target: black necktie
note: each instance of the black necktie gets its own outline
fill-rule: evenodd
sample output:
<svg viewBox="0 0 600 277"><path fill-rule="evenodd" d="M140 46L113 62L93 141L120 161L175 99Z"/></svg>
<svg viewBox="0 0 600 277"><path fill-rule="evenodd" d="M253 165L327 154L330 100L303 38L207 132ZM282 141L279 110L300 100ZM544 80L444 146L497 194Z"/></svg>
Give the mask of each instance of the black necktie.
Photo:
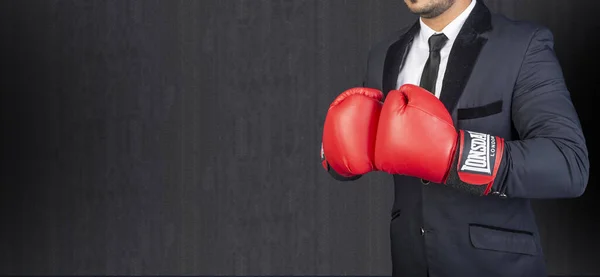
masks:
<svg viewBox="0 0 600 277"><path fill-rule="evenodd" d="M423 71L420 82L420 86L434 94L435 94L436 85L438 74L441 57L440 56L440 51L449 39L443 34L435 34L430 37L428 41L429 45L429 56L424 68Z"/></svg>

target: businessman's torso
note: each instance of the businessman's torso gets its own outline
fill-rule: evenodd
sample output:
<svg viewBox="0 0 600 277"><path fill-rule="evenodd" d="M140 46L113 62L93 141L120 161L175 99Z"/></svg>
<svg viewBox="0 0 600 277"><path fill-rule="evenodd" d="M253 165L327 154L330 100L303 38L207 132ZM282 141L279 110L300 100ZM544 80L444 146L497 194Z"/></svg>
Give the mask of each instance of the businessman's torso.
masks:
<svg viewBox="0 0 600 277"><path fill-rule="evenodd" d="M525 199L502 197L501 192L485 197L474 196L439 184L428 183L416 178L404 176L394 176L395 194L391 225L392 258L395 276L426 276L428 268L430 276L545 276L545 266L536 223L529 201ZM514 130L511 109L513 93L529 43L536 30L536 25L514 22L500 16L490 14L486 7L479 4L466 23L453 46L446 71L440 98L453 117L456 128L486 133L510 140L517 140L520 135ZM403 60L409 51L412 37L419 29L415 25L397 33L374 47L370 54L364 86L380 89L385 93L394 88L399 70L411 70L403 67Z"/></svg>

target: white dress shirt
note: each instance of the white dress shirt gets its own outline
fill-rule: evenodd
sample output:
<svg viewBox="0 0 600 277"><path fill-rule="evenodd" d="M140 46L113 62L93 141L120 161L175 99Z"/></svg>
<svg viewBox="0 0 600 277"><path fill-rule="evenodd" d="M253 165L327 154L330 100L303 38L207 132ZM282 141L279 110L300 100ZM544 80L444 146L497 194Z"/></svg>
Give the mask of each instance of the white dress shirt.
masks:
<svg viewBox="0 0 600 277"><path fill-rule="evenodd" d="M440 32L435 31L423 23L420 18L420 31L413 41L413 42L397 80L396 89L405 84L420 85L420 81L423 70L429 56L429 48L428 41L431 36L435 34L442 33L449 39L440 52L441 57L438 75L436 83L435 95L439 98L442 90L442 86L450 52L455 41L464 23L475 6L477 1L472 0L470 5L456 18L450 23Z"/></svg>

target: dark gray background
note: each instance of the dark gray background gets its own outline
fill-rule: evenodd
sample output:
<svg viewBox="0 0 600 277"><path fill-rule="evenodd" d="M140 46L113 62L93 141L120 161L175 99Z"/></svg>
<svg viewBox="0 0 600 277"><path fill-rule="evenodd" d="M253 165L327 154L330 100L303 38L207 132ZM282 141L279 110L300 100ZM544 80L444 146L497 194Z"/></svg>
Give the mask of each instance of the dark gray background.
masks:
<svg viewBox="0 0 600 277"><path fill-rule="evenodd" d="M326 176L319 164L320 133L328 104L338 93L361 82L369 47L383 36L414 21L401 0L341 0L57 1L0 1L0 79L2 127L2 156L0 195L0 274L115 274L328 275L390 275L388 220L391 206L391 177L377 173L353 183L339 183ZM489 0L488 7L514 18L532 20L550 27L556 37L556 48L589 142L593 141L592 96L598 91L598 0ZM594 211L600 199L595 170L596 146L590 143L592 174L587 193L580 199L535 202L550 272L554 274L600 274L599 240L600 224Z"/></svg>

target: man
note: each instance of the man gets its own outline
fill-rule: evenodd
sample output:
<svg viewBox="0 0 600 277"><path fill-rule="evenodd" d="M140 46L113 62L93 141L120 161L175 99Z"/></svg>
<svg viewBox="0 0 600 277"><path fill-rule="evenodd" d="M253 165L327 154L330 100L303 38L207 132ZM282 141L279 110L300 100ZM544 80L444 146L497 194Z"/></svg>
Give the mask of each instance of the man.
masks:
<svg viewBox="0 0 600 277"><path fill-rule="evenodd" d="M390 226L393 276L447 276L456 277L481 276L534 277L547 275L538 231L529 199L571 198L580 196L587 186L589 167L588 154L580 124L553 50L553 37L549 29L530 23L513 21L490 12L483 2L475 0L404 0L408 8L421 17L415 24L392 35L371 49L363 87L351 89L343 93L331 104L325 122L321 154L323 165L334 178L346 181L355 180L372 171L383 171L393 174L395 195Z"/></svg>

